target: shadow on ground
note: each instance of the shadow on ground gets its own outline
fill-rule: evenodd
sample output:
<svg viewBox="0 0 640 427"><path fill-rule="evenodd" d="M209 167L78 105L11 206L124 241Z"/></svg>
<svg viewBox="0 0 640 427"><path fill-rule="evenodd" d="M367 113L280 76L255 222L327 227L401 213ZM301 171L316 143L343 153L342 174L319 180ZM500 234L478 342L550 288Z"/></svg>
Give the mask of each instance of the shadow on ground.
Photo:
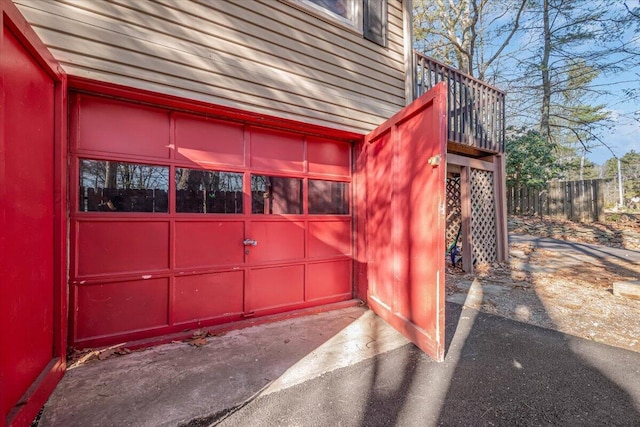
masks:
<svg viewBox="0 0 640 427"><path fill-rule="evenodd" d="M210 425L233 426L261 425L312 426L544 425L640 425L640 354L465 308L458 304L446 303L446 357L443 363L435 363L365 307L354 307L236 331L209 339L207 346L195 348L182 343L162 346L68 371L45 408L40 426L141 426Z"/></svg>
<svg viewBox="0 0 640 427"><path fill-rule="evenodd" d="M439 364L432 361L412 345L407 345L280 392L256 400L239 411L218 420L215 425L228 426L261 425L367 426L491 425L638 425L640 421L640 354L574 338L552 331L473 311L454 304L447 304L447 332L453 337L445 362Z"/></svg>

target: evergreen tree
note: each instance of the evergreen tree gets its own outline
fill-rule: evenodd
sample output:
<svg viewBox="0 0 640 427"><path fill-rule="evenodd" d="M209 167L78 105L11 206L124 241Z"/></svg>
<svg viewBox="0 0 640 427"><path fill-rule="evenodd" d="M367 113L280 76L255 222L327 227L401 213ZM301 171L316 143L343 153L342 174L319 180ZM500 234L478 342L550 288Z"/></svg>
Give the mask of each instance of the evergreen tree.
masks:
<svg viewBox="0 0 640 427"><path fill-rule="evenodd" d="M530 186L541 188L545 186L548 181L559 176L560 172L560 168L556 160L554 147L545 140L538 131L521 129L514 132L507 138L506 145L506 163L507 183L516 187L523 186Z"/></svg>

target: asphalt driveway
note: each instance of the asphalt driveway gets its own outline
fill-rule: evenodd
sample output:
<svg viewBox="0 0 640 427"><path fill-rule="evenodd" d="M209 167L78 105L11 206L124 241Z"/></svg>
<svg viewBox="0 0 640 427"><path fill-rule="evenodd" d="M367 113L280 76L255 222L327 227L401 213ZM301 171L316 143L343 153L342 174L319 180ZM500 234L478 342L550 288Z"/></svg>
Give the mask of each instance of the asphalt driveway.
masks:
<svg viewBox="0 0 640 427"><path fill-rule="evenodd" d="M191 425L252 426L426 426L437 425L490 426L601 425L640 426L640 354L564 335L557 332L469 310L462 310L459 305L447 304L448 335L451 339L445 362L439 364L432 361L411 344L332 372L285 390L256 399L239 407Z"/></svg>

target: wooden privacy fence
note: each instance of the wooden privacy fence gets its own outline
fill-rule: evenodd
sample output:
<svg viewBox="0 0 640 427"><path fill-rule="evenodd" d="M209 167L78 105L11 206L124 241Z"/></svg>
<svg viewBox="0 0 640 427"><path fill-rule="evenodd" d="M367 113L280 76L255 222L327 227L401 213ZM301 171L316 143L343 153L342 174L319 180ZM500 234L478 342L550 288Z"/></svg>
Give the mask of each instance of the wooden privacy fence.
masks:
<svg viewBox="0 0 640 427"><path fill-rule="evenodd" d="M85 187L81 186L80 191L79 210L84 212L101 211L144 212L168 212L168 195L166 190L158 189L133 189L111 188L101 188Z"/></svg>
<svg viewBox="0 0 640 427"><path fill-rule="evenodd" d="M523 186L507 186L507 209L509 215L549 216L584 222L598 221L602 218L604 205L603 184L602 179L556 182L549 183L545 189Z"/></svg>

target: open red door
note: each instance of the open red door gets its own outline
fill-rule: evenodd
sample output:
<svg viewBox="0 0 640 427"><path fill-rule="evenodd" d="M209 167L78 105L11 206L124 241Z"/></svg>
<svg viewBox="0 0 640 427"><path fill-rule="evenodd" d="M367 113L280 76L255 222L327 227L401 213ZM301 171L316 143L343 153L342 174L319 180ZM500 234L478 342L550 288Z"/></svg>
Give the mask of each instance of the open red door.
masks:
<svg viewBox="0 0 640 427"><path fill-rule="evenodd" d="M365 157L366 205L366 273L368 280L368 304L375 312L438 362L444 359L445 208L447 87L445 83L440 83L376 129L365 138L362 153Z"/></svg>
<svg viewBox="0 0 640 427"><path fill-rule="evenodd" d="M10 0L0 0L2 38L0 42L0 77L1 81L0 142L0 426L28 426L36 415L63 374L65 366L66 331L65 253L65 146L65 75Z"/></svg>

